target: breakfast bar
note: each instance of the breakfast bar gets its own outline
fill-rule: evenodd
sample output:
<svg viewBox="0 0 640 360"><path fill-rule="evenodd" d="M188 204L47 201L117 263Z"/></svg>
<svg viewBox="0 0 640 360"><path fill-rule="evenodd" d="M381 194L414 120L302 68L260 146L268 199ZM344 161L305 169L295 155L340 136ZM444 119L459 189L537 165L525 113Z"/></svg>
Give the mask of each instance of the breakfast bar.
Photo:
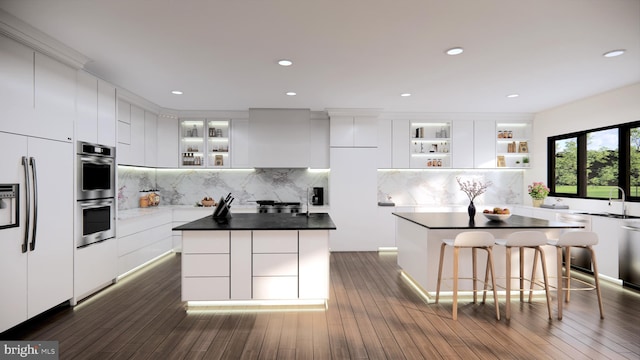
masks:
<svg viewBox="0 0 640 360"><path fill-rule="evenodd" d="M272 214L240 213L227 218L218 219L208 216L172 229L182 232L182 299L192 306L195 301L223 302L232 300L252 304L261 304L287 301L288 304L325 303L329 293L329 231L337 228L327 213L276 213Z"/></svg>
<svg viewBox="0 0 640 360"><path fill-rule="evenodd" d="M393 213L396 217L396 242L398 250L397 261L404 275L423 291L427 298L435 297L438 269L440 247L443 239L452 239L461 232L468 231L486 231L492 233L496 239L503 238L516 231L535 230L544 232L549 239L558 238L563 231L582 229L584 225L557 222L523 216L513 215L506 220L498 221L489 220L481 214L476 214L471 222L467 213L448 212L444 213L406 213ZM500 283L504 284L505 272L505 248L497 245L493 250L496 276ZM460 273L462 277L471 274L471 252L460 252ZM545 245L543 249L548 263L553 265L557 260L555 248ZM449 279L452 275L452 265L445 263L443 270L443 277ZM549 277L556 277L557 272L555 267L548 267ZM533 261L532 257L526 259L524 267L530 270ZM478 261L478 268L483 269L487 261L481 257ZM518 261L512 261L512 274L517 273ZM461 291L470 290L471 281L467 283L470 287L464 288L466 282L461 282ZM536 277L541 279L542 273L539 269ZM514 282L511 288L518 288ZM446 295L447 288L441 293Z"/></svg>

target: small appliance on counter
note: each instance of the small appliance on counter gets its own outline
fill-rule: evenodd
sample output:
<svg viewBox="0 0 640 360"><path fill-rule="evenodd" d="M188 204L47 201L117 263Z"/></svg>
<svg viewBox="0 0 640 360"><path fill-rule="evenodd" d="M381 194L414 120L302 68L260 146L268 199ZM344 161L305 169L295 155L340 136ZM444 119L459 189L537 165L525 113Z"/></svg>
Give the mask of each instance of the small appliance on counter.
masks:
<svg viewBox="0 0 640 360"><path fill-rule="evenodd" d="M312 205L319 206L324 205L324 195L323 197L324 189L321 187L314 187L312 190L312 197L311 201Z"/></svg>

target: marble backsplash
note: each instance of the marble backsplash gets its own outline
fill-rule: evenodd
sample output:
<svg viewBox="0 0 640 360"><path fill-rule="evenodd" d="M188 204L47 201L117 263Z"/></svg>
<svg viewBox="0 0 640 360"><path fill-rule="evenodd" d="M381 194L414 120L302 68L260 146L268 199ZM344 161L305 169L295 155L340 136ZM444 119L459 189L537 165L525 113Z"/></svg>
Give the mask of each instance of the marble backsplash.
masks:
<svg viewBox="0 0 640 360"><path fill-rule="evenodd" d="M158 169L118 166L118 210L138 208L139 191L143 190L156 189L160 192L162 205L194 205L207 195L217 200L229 192L235 196L234 205L254 206L256 200L270 200L306 203L306 192L309 187L323 187L325 191L325 204L329 204L328 191L329 172L303 169L208 170L203 169ZM466 180L492 181L493 185L488 188L487 192L475 200L475 205L521 204L523 197L523 170L475 170L471 169L431 170L378 170L378 201L385 201L389 198L398 205L412 206L416 205L437 206L459 205L465 208L469 202L467 197L459 188L456 177Z"/></svg>
<svg viewBox="0 0 640 360"><path fill-rule="evenodd" d="M523 197L523 170L491 170L457 169L447 170L378 170L378 201L387 201L390 196L392 201L398 205L410 206L415 205L442 206L458 205L466 207L470 203L467 195L460 190L456 177L460 177L462 181L475 180L485 183L490 180L492 184L485 193L476 198L473 204L480 205L521 204Z"/></svg>
<svg viewBox="0 0 640 360"><path fill-rule="evenodd" d="M157 169L122 166L118 166L118 210L124 210L138 207L139 191L144 190L155 189L159 191L162 205L194 205L206 196L217 200L231 192L235 198L234 205L241 206L254 206L256 200L272 200L286 202L297 202L306 203L307 189L311 187L323 187L325 191L325 200L328 186L328 171L318 171L303 169L258 169L218 170L196 169Z"/></svg>

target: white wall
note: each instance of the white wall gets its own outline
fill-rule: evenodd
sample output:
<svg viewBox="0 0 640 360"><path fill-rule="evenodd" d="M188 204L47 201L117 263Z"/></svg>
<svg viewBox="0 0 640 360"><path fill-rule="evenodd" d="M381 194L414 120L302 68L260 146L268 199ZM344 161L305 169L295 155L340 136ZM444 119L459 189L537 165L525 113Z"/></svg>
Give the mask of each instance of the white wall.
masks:
<svg viewBox="0 0 640 360"><path fill-rule="evenodd" d="M538 113L535 117L533 123L534 138L533 143L532 166L530 171L525 172L524 187L534 181L547 181L547 137L562 134L636 121L640 121L640 83L632 85L580 100ZM617 211L618 207L614 209L608 207L607 201L599 200L579 200L563 199L564 203L569 204L572 209L585 209L601 211ZM640 215L640 203L628 204L629 213L635 215ZM528 196L525 196L524 205L530 204Z"/></svg>

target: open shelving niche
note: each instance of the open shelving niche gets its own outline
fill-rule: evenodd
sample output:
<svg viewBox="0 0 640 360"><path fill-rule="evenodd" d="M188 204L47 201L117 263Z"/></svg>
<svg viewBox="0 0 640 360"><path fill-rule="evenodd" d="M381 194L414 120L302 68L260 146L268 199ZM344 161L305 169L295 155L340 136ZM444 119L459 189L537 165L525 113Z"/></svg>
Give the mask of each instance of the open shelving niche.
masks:
<svg viewBox="0 0 640 360"><path fill-rule="evenodd" d="M531 138L531 122L496 122L496 168L529 168Z"/></svg>
<svg viewBox="0 0 640 360"><path fill-rule="evenodd" d="M410 168L451 168L451 122L432 122L419 121L410 123Z"/></svg>
<svg viewBox="0 0 640 360"><path fill-rule="evenodd" d="M181 153L180 166L188 168L230 168L229 152L230 146L230 121L222 119L189 119L180 121L180 139Z"/></svg>

